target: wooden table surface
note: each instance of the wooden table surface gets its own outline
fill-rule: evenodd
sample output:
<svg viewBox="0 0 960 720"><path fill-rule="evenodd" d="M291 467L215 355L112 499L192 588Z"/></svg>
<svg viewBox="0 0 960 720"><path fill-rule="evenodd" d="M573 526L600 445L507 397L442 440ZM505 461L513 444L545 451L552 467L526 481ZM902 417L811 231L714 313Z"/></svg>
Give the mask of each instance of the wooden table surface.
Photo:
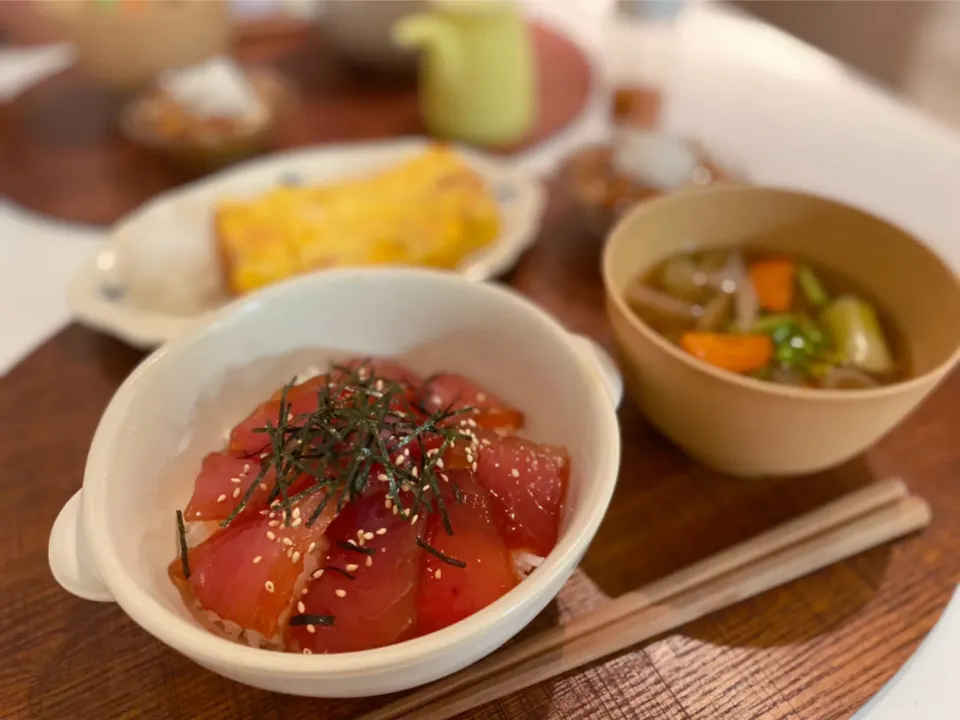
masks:
<svg viewBox="0 0 960 720"><path fill-rule="evenodd" d="M530 630L563 620L752 535L875 478L899 475L932 504L934 523L921 534L875 550L718 613L607 661L518 693L463 717L475 720L613 720L623 718L847 718L892 676L935 622L960 576L960 442L960 375L954 373L915 415L864 457L826 474L787 481L742 481L721 476L698 466L649 428L637 410L628 404L620 412L624 462L618 488L609 512L579 571ZM46 563L46 540L58 510L80 486L86 454L99 417L117 386L143 356L120 342L78 326L69 326L0 380L0 545L0 718L130 720L351 718L383 700L325 701L281 696L244 687L203 670L144 633L114 605L84 602L67 594L54 583ZM538 243L505 279L558 317L572 330L589 334L608 347L611 340L603 312L598 240L580 228L564 200L554 192Z"/></svg>

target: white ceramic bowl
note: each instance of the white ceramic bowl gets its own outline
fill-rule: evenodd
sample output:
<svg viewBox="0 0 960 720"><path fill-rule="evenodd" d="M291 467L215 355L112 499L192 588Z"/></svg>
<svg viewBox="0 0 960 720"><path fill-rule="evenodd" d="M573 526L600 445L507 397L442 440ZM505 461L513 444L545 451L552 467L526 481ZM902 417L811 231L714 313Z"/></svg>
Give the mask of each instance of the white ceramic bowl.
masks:
<svg viewBox="0 0 960 720"><path fill-rule="evenodd" d="M622 394L618 373L604 353L587 339L572 335L536 306L503 287L469 281L449 273L408 269L360 269L328 271L284 283L228 306L213 319L155 352L122 384L103 415L91 447L82 488L65 506L51 532L49 559L55 577L66 590L91 600L115 600L135 622L166 644L216 673L267 690L310 696L341 697L381 694L409 688L448 675L493 651L526 625L557 593L580 560L601 522L616 483L620 454L615 408ZM224 432L278 386L307 367L353 354L399 356L420 373L446 369L464 373L526 411L530 438L567 445L573 461L568 506L559 543L543 564L515 589L484 610L440 632L382 649L331 656L284 654L237 645L203 630L189 615L165 572L176 553L174 510L185 505L202 455L223 443Z"/></svg>

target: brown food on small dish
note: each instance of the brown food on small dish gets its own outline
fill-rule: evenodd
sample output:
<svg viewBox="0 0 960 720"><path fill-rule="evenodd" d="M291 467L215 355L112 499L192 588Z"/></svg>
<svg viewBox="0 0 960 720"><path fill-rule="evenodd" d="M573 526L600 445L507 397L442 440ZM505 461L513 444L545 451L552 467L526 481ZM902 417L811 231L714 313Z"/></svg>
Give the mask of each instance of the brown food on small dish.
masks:
<svg viewBox="0 0 960 720"><path fill-rule="evenodd" d="M568 158L561 171L561 181L564 192L572 201L587 228L597 234L606 234L619 219L636 204L663 194L663 190L644 183L633 176L618 169L615 162L616 148L614 144L596 144L577 151ZM697 143L687 143L700 160L688 181L693 185L704 185L732 179L732 173L712 158Z"/></svg>
<svg viewBox="0 0 960 720"><path fill-rule="evenodd" d="M271 70L257 68L244 71L260 102L253 111L241 117L200 117L191 113L157 87L136 98L124 108L121 114L121 131L132 142L152 150L190 171L208 172L254 155L264 150L284 111L293 98L293 89L281 75Z"/></svg>

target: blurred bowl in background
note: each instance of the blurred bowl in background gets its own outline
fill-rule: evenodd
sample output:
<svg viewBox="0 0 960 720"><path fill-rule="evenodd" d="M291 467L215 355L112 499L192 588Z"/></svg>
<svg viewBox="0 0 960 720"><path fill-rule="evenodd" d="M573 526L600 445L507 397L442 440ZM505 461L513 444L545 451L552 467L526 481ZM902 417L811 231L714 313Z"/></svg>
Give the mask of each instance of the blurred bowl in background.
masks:
<svg viewBox="0 0 960 720"><path fill-rule="evenodd" d="M321 4L321 29L323 34L345 58L368 68L393 73L416 73L418 52L398 47L391 38L391 28L395 22L406 15L428 9L428 3L424 0L327 0Z"/></svg>
<svg viewBox="0 0 960 720"><path fill-rule="evenodd" d="M236 118L200 118L189 114L158 88L154 87L133 99L120 111L120 132L134 144L149 149L190 174L205 174L260 153L267 148L281 120L296 98L295 89L279 72L264 68L247 68L243 71L261 101L256 113Z"/></svg>
<svg viewBox="0 0 960 720"><path fill-rule="evenodd" d="M139 89L150 82L163 70L195 64L210 57L229 52L232 26L229 3L224 0L154 0L150 2L91 2L87 0L58 0L54 2L36 3L36 7L55 24L64 40L76 46L80 67L94 80L112 90L126 91Z"/></svg>

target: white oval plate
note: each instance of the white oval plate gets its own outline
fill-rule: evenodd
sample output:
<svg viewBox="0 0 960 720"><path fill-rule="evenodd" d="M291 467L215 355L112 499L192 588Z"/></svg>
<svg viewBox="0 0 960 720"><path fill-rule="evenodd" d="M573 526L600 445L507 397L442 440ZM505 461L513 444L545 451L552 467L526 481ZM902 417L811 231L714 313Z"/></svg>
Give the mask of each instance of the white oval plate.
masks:
<svg viewBox="0 0 960 720"><path fill-rule="evenodd" d="M163 344L190 326L203 320L228 299L222 288L221 273L212 232L214 204L228 197L254 196L287 179L316 183L362 176L417 154L432 141L426 138L416 137L395 140L329 145L285 152L243 163L151 199L112 228L102 251L77 277L70 291L70 305L77 320L143 349ZM456 270L471 280L484 281L508 271L536 238L546 197L542 183L533 175L499 158L460 147L456 148L493 188L502 216L503 231L497 241L465 259Z"/></svg>

